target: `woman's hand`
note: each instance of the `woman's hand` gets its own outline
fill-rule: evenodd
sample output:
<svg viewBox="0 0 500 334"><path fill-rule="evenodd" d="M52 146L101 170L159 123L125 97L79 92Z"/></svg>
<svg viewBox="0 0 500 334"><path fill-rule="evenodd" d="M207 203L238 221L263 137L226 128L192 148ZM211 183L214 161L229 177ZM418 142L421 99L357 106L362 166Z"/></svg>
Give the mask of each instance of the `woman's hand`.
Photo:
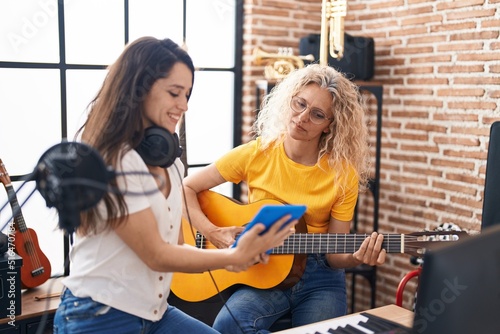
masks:
<svg viewBox="0 0 500 334"><path fill-rule="evenodd" d="M269 256L266 252L271 249L278 246L283 245L284 240L293 233L295 232L295 226L298 222L298 220L287 221L292 217L290 215L286 215L274 223L267 232L261 234L265 229L265 225L258 223L239 238L237 245L234 249L235 263L232 265L226 267L227 270L236 272L248 269L251 266L257 263L267 263L269 259Z"/></svg>
<svg viewBox="0 0 500 334"><path fill-rule="evenodd" d="M227 248L234 244L237 235L243 231L245 227L235 226L229 227L218 227L208 232L205 236L215 247L220 248Z"/></svg>
<svg viewBox="0 0 500 334"><path fill-rule="evenodd" d="M247 270L250 267L254 265L259 263L266 264L269 262L269 254L265 253L260 254L254 258L254 261L249 262L242 265L234 265L226 266L226 270L234 272L239 272Z"/></svg>
<svg viewBox="0 0 500 334"><path fill-rule="evenodd" d="M386 256L386 249L382 249L383 235L376 232L373 232L370 236L365 239L358 250L353 254L353 258L361 264L362 263L367 264L371 266L384 264Z"/></svg>

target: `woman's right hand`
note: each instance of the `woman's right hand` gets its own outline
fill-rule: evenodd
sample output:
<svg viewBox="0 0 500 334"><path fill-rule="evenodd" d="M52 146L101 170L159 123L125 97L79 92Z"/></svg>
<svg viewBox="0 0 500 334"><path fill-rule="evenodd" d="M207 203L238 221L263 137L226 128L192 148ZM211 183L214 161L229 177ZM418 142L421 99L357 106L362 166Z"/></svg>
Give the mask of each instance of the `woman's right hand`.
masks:
<svg viewBox="0 0 500 334"><path fill-rule="evenodd" d="M229 247L234 244L237 235L243 231L244 227L237 226L223 227L215 227L215 228L209 231L205 236L214 246L220 249Z"/></svg>
<svg viewBox="0 0 500 334"><path fill-rule="evenodd" d="M290 215L286 215L274 223L267 232L261 234L265 229L264 224L257 224L240 237L234 251L235 263L232 265L226 266L226 270L237 272L245 270L257 263L267 263L268 259L267 251L275 247L283 245L284 240L295 232L295 226L298 222L298 220L293 220L288 222L291 217Z"/></svg>

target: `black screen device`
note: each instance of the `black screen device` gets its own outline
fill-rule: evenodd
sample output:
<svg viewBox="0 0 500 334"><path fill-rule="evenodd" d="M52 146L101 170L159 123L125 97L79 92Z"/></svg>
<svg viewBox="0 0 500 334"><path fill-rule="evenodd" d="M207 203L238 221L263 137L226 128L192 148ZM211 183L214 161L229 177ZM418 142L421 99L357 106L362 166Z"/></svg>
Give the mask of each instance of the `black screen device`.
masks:
<svg viewBox="0 0 500 334"><path fill-rule="evenodd" d="M294 220L300 219L305 212L307 207L304 205L294 205L287 204L283 205L263 205L257 213L249 223L245 225L245 229L239 234L234 243L232 247L236 247L238 241L241 236L254 226L259 223L264 224L266 228L261 234L267 232L271 226L275 223L281 218L287 215L291 215L291 218L285 223L288 223Z"/></svg>
<svg viewBox="0 0 500 334"><path fill-rule="evenodd" d="M496 224L483 230L479 235L473 235L456 242L437 244L425 253L415 309L415 316L413 324L414 333L430 334L439 333L465 334L472 333L500 333L500 322L498 318L500 307L500 225Z"/></svg>

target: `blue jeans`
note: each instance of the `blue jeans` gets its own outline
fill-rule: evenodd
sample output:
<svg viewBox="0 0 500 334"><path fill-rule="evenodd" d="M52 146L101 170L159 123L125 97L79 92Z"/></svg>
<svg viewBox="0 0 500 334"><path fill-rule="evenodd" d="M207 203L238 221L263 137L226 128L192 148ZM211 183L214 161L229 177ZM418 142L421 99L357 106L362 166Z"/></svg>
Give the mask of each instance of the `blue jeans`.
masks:
<svg viewBox="0 0 500 334"><path fill-rule="evenodd" d="M298 283L289 289L282 290L276 289L262 290L250 287L239 288L226 302L227 308L223 307L216 318L213 327L224 334L263 334L270 333L268 330L275 321L287 313L292 313L292 326L296 327L341 316L347 314L347 301L345 283L345 271L341 269L332 269L327 263L324 255L312 254L308 255L306 269Z"/></svg>
<svg viewBox="0 0 500 334"><path fill-rule="evenodd" d="M213 334L219 333L202 322L187 315L173 306L169 305L166 312L161 320L155 322L143 319L133 315L118 310L94 301L90 298L79 298L74 296L67 288L61 297L61 302L56 312L54 320L54 334L77 333L118 333L122 334L171 333L209 333Z"/></svg>

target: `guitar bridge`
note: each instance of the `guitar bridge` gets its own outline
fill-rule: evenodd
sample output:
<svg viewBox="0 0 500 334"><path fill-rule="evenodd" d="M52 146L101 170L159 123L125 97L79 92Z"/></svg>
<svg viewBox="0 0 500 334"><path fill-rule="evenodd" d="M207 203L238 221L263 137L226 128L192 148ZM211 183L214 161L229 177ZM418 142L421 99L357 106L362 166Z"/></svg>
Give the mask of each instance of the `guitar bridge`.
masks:
<svg viewBox="0 0 500 334"><path fill-rule="evenodd" d="M41 267L36 269L31 272L32 277L35 277L40 275L44 273L44 267Z"/></svg>

